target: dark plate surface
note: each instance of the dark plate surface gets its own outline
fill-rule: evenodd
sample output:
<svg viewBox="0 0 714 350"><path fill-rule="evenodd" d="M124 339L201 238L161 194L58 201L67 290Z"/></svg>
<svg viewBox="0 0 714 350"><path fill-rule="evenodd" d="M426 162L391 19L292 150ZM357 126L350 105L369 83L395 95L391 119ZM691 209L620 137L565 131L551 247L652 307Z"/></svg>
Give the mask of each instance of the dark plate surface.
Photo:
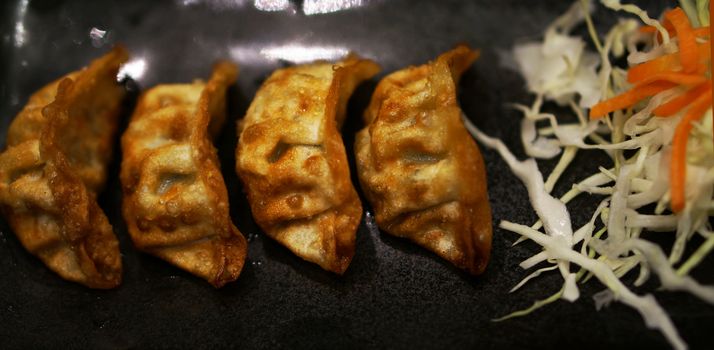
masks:
<svg viewBox="0 0 714 350"><path fill-rule="evenodd" d="M120 239L125 271L123 284L114 291L94 291L61 279L23 249L4 221L0 221L0 343L2 348L152 348L159 347L328 348L384 347L393 348L527 348L640 346L666 349L667 343L659 333L646 328L639 313L618 303L596 313L591 296L604 288L595 280L583 286L578 302L559 301L528 316L498 323L489 321L549 296L560 288L561 278L554 274L542 277L511 296L507 291L526 274L517 264L539 250L532 243L510 248L517 235L495 228L492 260L484 276L470 277L417 246L369 229L369 206L357 234L356 255L345 275L340 278L298 258L260 233L254 222L234 171L235 121L242 116L260 83L272 70L283 65L316 58L335 58L351 50L376 60L384 68L380 76L409 65L423 63L462 41L482 49L482 56L461 80L460 98L464 111L483 131L502 138L518 156L523 156L518 135L519 115L505 106L509 102L531 102L518 75L500 67L497 53L526 38L537 38L547 23L568 8L567 1L412 1L402 0L322 1L322 7L312 7L313 1L184 0L180 1L19 1L0 4L0 144L4 144L7 126L35 89L105 53L112 43L125 43L132 55L140 89L164 82L185 82L207 76L214 59L231 58L242 66L238 86L230 91L230 120L217 143L230 196L234 223L250 239L248 260L239 280L219 290L169 265L133 249L120 214L121 193L117 177L119 153L112 167L112 176L100 201ZM714 307L683 293L658 292L656 278L637 292L652 292L669 313L684 338L695 348L711 348ZM483 150L489 176L488 184L495 224L504 219L529 224L534 220L524 189L494 152ZM355 131L362 127L361 116L377 80L360 87L351 101L344 137L351 158ZM714 284L714 260L710 257L692 274L702 282ZM587 171L569 170L555 192L559 194ZM577 165L593 170L593 159L604 160L595 152L580 155ZM331 5L351 3L354 7L320 15L315 9L329 10ZM573 223L580 226L589 216L588 211L573 211ZM602 10L596 20L605 26L615 20ZM106 32L103 38L89 36L92 27ZM583 197L573 205L589 206L593 201ZM658 13L666 4L647 2ZM283 10L264 11L271 6Z"/></svg>

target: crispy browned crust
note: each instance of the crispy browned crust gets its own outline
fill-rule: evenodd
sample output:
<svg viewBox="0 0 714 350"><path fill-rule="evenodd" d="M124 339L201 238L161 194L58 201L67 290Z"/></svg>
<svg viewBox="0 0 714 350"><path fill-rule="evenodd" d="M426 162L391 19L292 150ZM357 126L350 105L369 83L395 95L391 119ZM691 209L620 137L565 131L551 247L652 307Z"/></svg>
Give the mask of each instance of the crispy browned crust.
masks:
<svg viewBox="0 0 714 350"><path fill-rule="evenodd" d="M221 62L214 66L213 74L207 83L197 81L191 84L160 85L142 94L126 131L122 137L123 157L120 176L123 188L123 213L131 238L138 249L162 258L172 264L206 280L217 288L239 277L246 257L247 244L243 236L231 221L227 194L216 150L212 143L212 136L218 132L225 119L227 88L235 82L238 70L233 63Z"/></svg>
<svg viewBox="0 0 714 350"><path fill-rule="evenodd" d="M366 196L374 209L378 227L393 235L408 238L472 274L479 274L484 271L490 256L492 230L491 213L487 194L485 169L479 149L463 125L456 95L456 87L459 77L477 57L478 53L465 46L459 46L428 64L404 69L385 77L378 85L364 116L368 126L358 133L355 146L359 179Z"/></svg>
<svg viewBox="0 0 714 350"><path fill-rule="evenodd" d="M304 259L317 264L326 270L341 274L346 270L354 254L355 234L362 212L361 204L351 181L344 146L338 128L344 119L347 100L357 85L377 73L380 69L374 62L351 56L337 64L322 62L276 70L260 88L240 125L239 143L236 152L236 169L245 186L253 215L259 226L270 236Z"/></svg>
<svg viewBox="0 0 714 350"><path fill-rule="evenodd" d="M120 66L129 58L124 48L118 47L106 55L92 62L90 66L47 85L34 94L10 126L7 139L8 148L0 156L0 201L3 212L19 240L27 250L37 256L51 269L64 278L94 288L112 288L121 284L122 268L118 242L106 217L96 202L96 195L105 183L107 165L111 157L113 140L125 90L116 83L116 76Z"/></svg>

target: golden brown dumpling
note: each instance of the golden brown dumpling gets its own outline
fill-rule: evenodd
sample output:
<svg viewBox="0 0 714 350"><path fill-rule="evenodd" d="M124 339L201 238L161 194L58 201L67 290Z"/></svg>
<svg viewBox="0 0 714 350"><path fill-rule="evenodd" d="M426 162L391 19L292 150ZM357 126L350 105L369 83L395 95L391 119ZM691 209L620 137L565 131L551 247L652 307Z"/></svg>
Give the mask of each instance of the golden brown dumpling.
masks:
<svg viewBox="0 0 714 350"><path fill-rule="evenodd" d="M355 234L362 212L361 203L351 182L349 169L339 127L345 117L347 99L359 83L377 73L380 68L373 62L352 56L336 64L321 62L276 70L260 88L239 127L239 142L236 152L236 169L245 186L254 218L265 233L305 260L316 263L326 270L341 274L346 270L354 254Z"/></svg>
<svg viewBox="0 0 714 350"><path fill-rule="evenodd" d="M211 141L225 120L227 88L236 81L237 69L232 63L222 62L215 66L210 80L206 83L199 81L189 84L160 85L142 93L127 130L122 137L123 158L121 168L121 180L123 188L123 213L131 238L138 249L159 257L219 287L238 278L244 264L247 248L245 239L230 219L228 198L216 151Z"/></svg>
<svg viewBox="0 0 714 350"><path fill-rule="evenodd" d="M113 288L121 283L122 267L118 242L106 217L97 204L96 197L104 184L125 91L116 81L119 68L129 57L123 48L118 47L106 55L94 61L85 69L71 73L37 91L9 127L6 150L0 156L0 202L2 211L19 240L28 251L37 256L51 269L64 278L94 288Z"/></svg>
<svg viewBox="0 0 714 350"><path fill-rule="evenodd" d="M429 64L405 69L389 75L380 82L365 113L366 127L358 133L355 144L359 179L366 196L373 207L378 227L393 235L407 238L432 251L472 274L480 274L486 267L490 254L492 228L490 207L488 201L484 165L479 149L466 130L461 119L461 111L457 103L456 88L459 77L477 57L478 53L465 46L461 46L445 53Z"/></svg>

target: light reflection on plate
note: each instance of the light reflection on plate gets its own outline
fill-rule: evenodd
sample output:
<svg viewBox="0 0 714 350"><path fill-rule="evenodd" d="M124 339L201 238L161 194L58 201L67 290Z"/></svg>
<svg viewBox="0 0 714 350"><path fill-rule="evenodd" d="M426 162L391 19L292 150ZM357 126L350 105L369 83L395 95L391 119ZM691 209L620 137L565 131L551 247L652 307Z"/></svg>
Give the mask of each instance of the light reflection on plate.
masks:
<svg viewBox="0 0 714 350"><path fill-rule="evenodd" d="M130 78L136 81L141 81L141 79L144 75L146 71L147 66L147 62L145 58L141 57L135 57L126 63L122 66L117 74L117 79L120 81L126 78Z"/></svg>
<svg viewBox="0 0 714 350"><path fill-rule="evenodd" d="M296 12L295 7L289 0L254 0L253 4L255 8L261 11L271 12L280 11L290 10L294 13Z"/></svg>
<svg viewBox="0 0 714 350"><path fill-rule="evenodd" d="M179 4L186 6L192 6L200 4L205 4L217 10L228 9L237 9L245 7L251 3L256 10L268 12L285 11L295 13L297 12L296 5L298 2L287 0L186 0L178 0ZM364 6L369 4L370 0L304 0L302 3L302 12L306 15L312 15L332 13Z"/></svg>
<svg viewBox="0 0 714 350"><path fill-rule="evenodd" d="M363 0L304 0L302 8L304 15L309 15L331 13L349 9L361 7L369 1Z"/></svg>
<svg viewBox="0 0 714 350"><path fill-rule="evenodd" d="M277 61L284 61L297 64L311 62L317 60L327 60L332 61L337 60L347 55L349 51L346 47L338 46L304 45L298 44L287 44L283 45L268 46L260 48L255 46L236 46L230 49L229 52L232 59L238 62L243 62L255 64L266 63L271 63Z"/></svg>
<svg viewBox="0 0 714 350"><path fill-rule="evenodd" d="M19 48L23 46L26 40L26 32L24 24L25 19L27 11L28 4L28 0L21 0L18 6L17 11L17 18L15 23L14 42L15 47Z"/></svg>

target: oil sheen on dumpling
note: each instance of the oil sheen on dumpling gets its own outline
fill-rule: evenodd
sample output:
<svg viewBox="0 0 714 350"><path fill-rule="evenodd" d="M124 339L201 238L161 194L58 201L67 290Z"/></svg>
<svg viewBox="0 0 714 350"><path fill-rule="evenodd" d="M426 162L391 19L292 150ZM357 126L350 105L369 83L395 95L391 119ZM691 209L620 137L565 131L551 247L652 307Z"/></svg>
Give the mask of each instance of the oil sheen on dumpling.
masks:
<svg viewBox="0 0 714 350"><path fill-rule="evenodd" d="M461 111L457 103L456 86L460 76L479 55L464 45L443 54L431 63L398 71L387 76L379 83L365 114L366 127L358 133L355 144L358 173L362 188L373 208L379 228L393 235L408 238L472 274L482 274L490 257L492 226L486 184L486 175L482 158L478 148L461 121Z"/></svg>
<svg viewBox="0 0 714 350"><path fill-rule="evenodd" d="M347 269L354 254L356 230L362 215L361 203L351 181L347 159L339 128L345 117L347 100L357 85L380 71L374 62L351 56L337 64L321 62L276 70L260 88L239 127L239 142L236 152L236 170L244 184L254 218L265 233L285 246L303 259L317 264L326 270L341 274Z"/></svg>
<svg viewBox="0 0 714 350"><path fill-rule="evenodd" d="M238 278L245 261L247 244L243 236L233 224L229 214L229 202L216 151L211 138L217 134L225 120L227 88L236 81L237 69L232 63L222 62L215 65L212 76L208 82L197 81L191 84L171 84L157 86L143 93L139 100L127 130L122 137L123 159L121 169L121 180L123 188L123 214L135 246L141 250L159 257L219 287Z"/></svg>
<svg viewBox="0 0 714 350"><path fill-rule="evenodd" d="M7 148L0 156L0 204L4 215L18 239L27 250L38 257L51 269L64 278L92 288L112 288L121 284L122 268L118 242L106 217L96 202L97 194L104 186L125 90L116 82L118 69L128 58L127 52L118 46L113 51L94 61L86 68L72 73L44 87L34 94L9 127L7 138Z"/></svg>

